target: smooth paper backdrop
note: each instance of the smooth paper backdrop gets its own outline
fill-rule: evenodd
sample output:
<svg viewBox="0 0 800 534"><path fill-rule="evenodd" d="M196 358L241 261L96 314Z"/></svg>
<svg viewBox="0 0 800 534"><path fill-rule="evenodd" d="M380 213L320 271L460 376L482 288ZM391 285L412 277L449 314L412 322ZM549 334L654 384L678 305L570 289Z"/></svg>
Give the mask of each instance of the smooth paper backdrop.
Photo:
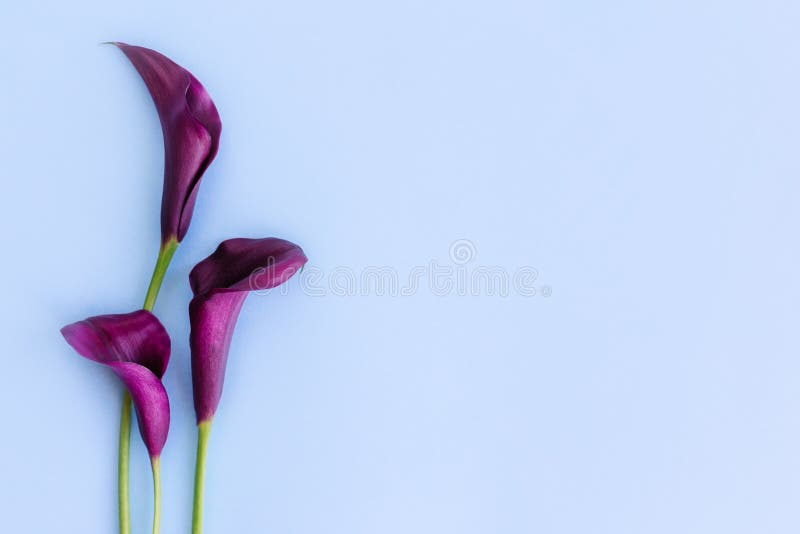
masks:
<svg viewBox="0 0 800 534"><path fill-rule="evenodd" d="M302 244L319 277L316 294L293 280L287 292L248 297L233 343L225 392L212 436L207 483L207 533L438 534L709 534L794 533L800 531L800 400L798 242L800 191L800 4L786 1L632 1L146 2L4 2L0 8L0 222L3 228L0 501L4 533L74 532L106 534L116 529L116 445L120 389L109 372L76 356L59 335L60 326L93 314L131 311L141 305L157 249L163 151L159 122L143 84L119 50L98 43L116 39L158 49L191 70L213 95L223 119L221 152L204 179L191 228L176 256L155 310L173 337L173 359L166 376L174 424L163 456L164 534L188 532L195 439L188 362L188 270L226 237L275 235ZM456 273L537 271L533 296L431 288L426 278L405 293L364 288L364 273L395 273L400 286L440 265ZM149 529L151 498L146 454L137 437L132 449L134 531Z"/></svg>

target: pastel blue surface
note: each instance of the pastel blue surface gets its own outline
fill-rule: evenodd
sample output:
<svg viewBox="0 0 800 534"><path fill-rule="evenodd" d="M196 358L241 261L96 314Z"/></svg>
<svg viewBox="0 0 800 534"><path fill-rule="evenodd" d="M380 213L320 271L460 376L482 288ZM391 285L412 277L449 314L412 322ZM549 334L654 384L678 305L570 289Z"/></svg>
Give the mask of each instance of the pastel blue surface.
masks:
<svg viewBox="0 0 800 534"><path fill-rule="evenodd" d="M800 194L799 4L786 1L537 2L432 0L388 3L344 2L4 2L0 8L0 66L3 257L0 507L3 532L113 533L116 526L116 446L120 387L106 370L75 355L59 335L60 326L87 316L139 308L157 251L163 153L159 124L145 87L121 53L101 41L120 40L158 49L191 70L212 93L224 122L220 153L202 184L192 226L172 265L156 308L173 338L173 360L166 376L174 421L164 454L164 534L188 532L195 439L188 359L188 270L225 237L275 235L303 245L322 296L295 280L285 292L249 297L235 333L224 396L212 433L207 482L206 533L445 534L630 534L800 532L800 400L798 239ZM483 266L504 274L535 267L534 296L454 289L446 295L423 282L410 295L362 288L361 275L384 266L401 281L433 263L470 276ZM136 434L132 450L134 532L150 531L151 489L145 450Z"/></svg>

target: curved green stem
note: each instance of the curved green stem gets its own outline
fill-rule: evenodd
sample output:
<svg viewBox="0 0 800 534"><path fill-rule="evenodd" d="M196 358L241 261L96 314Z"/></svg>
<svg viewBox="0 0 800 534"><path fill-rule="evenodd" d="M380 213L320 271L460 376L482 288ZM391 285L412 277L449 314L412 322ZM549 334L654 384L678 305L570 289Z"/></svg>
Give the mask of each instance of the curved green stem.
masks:
<svg viewBox="0 0 800 534"><path fill-rule="evenodd" d="M119 524L119 534L130 534L131 530L129 486L129 468L131 421L132 404L130 396L126 390L123 399L120 422L118 463ZM179 243L176 239L172 238L161 245L152 277L147 292L143 306L145 310L152 311L162 283L168 267ZM156 527L156 519L154 515L154 530ZM160 515L160 493L158 499Z"/></svg>
<svg viewBox="0 0 800 534"><path fill-rule="evenodd" d="M120 534L130 534L131 530L129 492L129 459L130 441L132 402L129 392L125 391L123 396L121 414L119 436L118 473L119 522L119 528Z"/></svg>
<svg viewBox="0 0 800 534"><path fill-rule="evenodd" d="M192 525L192 534L202 534L203 497L204 489L205 469L208 443L211 427L211 420L198 423L197 457L196 462Z"/></svg>
<svg viewBox="0 0 800 534"><path fill-rule="evenodd" d="M161 246L147 292L143 307L145 310L152 311L161 286L168 267L175 252L179 244L177 240L171 238Z"/></svg>
<svg viewBox="0 0 800 534"><path fill-rule="evenodd" d="M161 488L160 465L160 456L151 457L151 463L153 478L154 509L153 518L153 523L152 534L159 534L160 528L161 506Z"/></svg>

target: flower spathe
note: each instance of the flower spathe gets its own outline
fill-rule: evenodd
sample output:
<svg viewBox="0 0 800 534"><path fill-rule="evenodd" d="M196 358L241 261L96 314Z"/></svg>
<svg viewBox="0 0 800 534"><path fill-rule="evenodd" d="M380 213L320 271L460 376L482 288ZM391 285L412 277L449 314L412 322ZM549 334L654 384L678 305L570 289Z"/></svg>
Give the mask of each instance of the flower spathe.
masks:
<svg viewBox="0 0 800 534"><path fill-rule="evenodd" d="M261 290L273 288L283 283L302 268L307 259L302 249L293 243L278 238L251 239L237 238L223 241L214 253L196 265L190 274L190 284L194 295L189 308L191 327L190 340L194 399L197 421L201 423L212 419L221 398L226 365L232 336L241 307L250 290Z"/></svg>
<svg viewBox="0 0 800 534"><path fill-rule="evenodd" d="M165 154L161 220L162 244L171 240L182 241L189 227L201 178L217 153L221 131L221 121L217 110L206 89L190 72L163 55L151 49L115 42L132 63L144 81L151 95L159 116L163 133Z"/></svg>
<svg viewBox="0 0 800 534"><path fill-rule="evenodd" d="M153 314L144 309L130 313L96 316L62 327L61 332L65 339L80 355L109 367L121 380L130 394L136 411L140 432L151 457L158 457L163 449L168 433L170 418L169 400L161 380L168 364L170 352L170 339L164 327Z"/></svg>

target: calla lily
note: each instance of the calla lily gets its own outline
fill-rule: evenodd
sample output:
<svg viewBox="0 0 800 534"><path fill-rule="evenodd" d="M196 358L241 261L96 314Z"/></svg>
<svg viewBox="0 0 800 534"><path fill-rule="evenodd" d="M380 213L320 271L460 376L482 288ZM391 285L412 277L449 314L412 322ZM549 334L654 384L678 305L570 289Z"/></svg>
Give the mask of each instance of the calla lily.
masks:
<svg viewBox="0 0 800 534"><path fill-rule="evenodd" d="M221 397L229 348L236 321L247 294L252 290L263 290L273 288L283 283L302 268L308 260L301 248L293 243L275 238L253 239L236 238L222 242L214 253L196 265L190 274L190 283L194 296L189 308L191 327L190 343L192 358L192 372L195 408L198 423L208 421L213 417Z"/></svg>
<svg viewBox="0 0 800 534"><path fill-rule="evenodd" d="M181 242L186 234L192 215L200 180L217 153L221 129L221 122L216 107L202 84L188 71L160 53L147 48L115 42L132 63L143 79L151 95L159 116L163 133L165 152L165 162L161 217L162 245L171 241Z"/></svg>
<svg viewBox="0 0 800 534"><path fill-rule="evenodd" d="M190 273L190 284L194 295L189 308L191 327L190 339L194 400L198 426L198 434L192 530L192 534L202 534L202 520L205 464L211 423L221 397L230 344L236 321L247 294L252 290L271 289L285 282L305 265L307 258L300 247L287 241L275 238L255 239L238 238L222 242L214 253L196 265Z"/></svg>
<svg viewBox="0 0 800 534"><path fill-rule="evenodd" d="M109 367L120 379L130 394L136 411L141 435L151 457L157 459L160 455L167 437L170 419L169 401L161 379L168 364L170 352L170 339L165 329L156 317L148 311L140 310L132 313L91 317L64 327L61 332L65 339L80 355Z"/></svg>

